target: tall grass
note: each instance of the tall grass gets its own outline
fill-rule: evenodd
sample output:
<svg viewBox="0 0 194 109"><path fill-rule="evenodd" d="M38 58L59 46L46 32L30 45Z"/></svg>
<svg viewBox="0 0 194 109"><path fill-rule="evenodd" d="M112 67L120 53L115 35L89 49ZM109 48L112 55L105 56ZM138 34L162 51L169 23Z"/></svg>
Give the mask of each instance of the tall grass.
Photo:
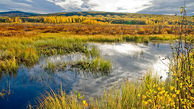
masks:
<svg viewBox="0 0 194 109"><path fill-rule="evenodd" d="M81 100L79 101L78 97L79 99L80 97L79 98L76 94L76 96L72 94L71 96L67 96L63 90L62 91L61 89L60 94L57 94L52 91L51 95L50 93L47 93L47 96L43 96L44 100L44 101L40 103L39 107L36 108L41 109L84 109L85 107L85 105L83 105ZM77 103L80 102L81 102L82 103Z"/></svg>

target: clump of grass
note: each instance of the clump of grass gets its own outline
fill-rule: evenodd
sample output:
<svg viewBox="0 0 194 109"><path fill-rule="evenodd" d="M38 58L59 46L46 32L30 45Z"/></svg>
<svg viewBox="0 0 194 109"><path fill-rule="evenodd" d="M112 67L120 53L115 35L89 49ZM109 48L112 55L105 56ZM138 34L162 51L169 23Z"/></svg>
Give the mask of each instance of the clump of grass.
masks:
<svg viewBox="0 0 194 109"><path fill-rule="evenodd" d="M16 61L15 57L12 58L11 58L8 60L6 59L2 61L1 59L0 61L0 72L16 72L19 67Z"/></svg>
<svg viewBox="0 0 194 109"><path fill-rule="evenodd" d="M44 70L50 72L51 73L52 72L53 73L57 71L57 70L62 71L66 71L66 67L68 66L68 63L64 62L59 63L55 63L48 61L46 67L45 65ZM69 64L70 64L70 63L69 62Z"/></svg>
<svg viewBox="0 0 194 109"><path fill-rule="evenodd" d="M105 58L96 58L90 62L89 67L90 65L90 70L93 71L100 72L104 72L105 75L106 73L109 74L111 70L112 66L111 62L106 60L103 59Z"/></svg>
<svg viewBox="0 0 194 109"><path fill-rule="evenodd" d="M130 36L132 35L124 36L122 37L124 41L129 42L144 43L148 43L152 41L167 41L165 40L171 41L176 39L179 37L172 35L166 35L163 34L159 35L140 35Z"/></svg>
<svg viewBox="0 0 194 109"><path fill-rule="evenodd" d="M2 97L6 95L6 94L3 89L0 93L0 97Z"/></svg>
<svg viewBox="0 0 194 109"><path fill-rule="evenodd" d="M106 60L105 61L102 57L100 58L101 57L97 57L91 60L80 60L76 62L72 63L60 62L62 63L56 63L48 62L48 64L44 67L45 71L54 72L58 71L56 70L63 71L76 69L75 70L83 71L86 75L86 72L88 76L89 73L92 73L92 76L97 76L99 75L104 76L110 74L112 67L112 65L110 61Z"/></svg>
<svg viewBox="0 0 194 109"><path fill-rule="evenodd" d="M22 54L21 63L22 63L28 66L34 65L34 64L38 62L39 58L37 51L35 48L28 48L26 49L25 50L23 56Z"/></svg>
<svg viewBox="0 0 194 109"><path fill-rule="evenodd" d="M86 44L81 42L81 41L73 39L67 39L60 38L56 39L46 40L36 42L35 45L39 50L40 52L40 54L45 54L43 55L50 56L59 54L63 55L61 54L66 54L76 52L85 53L87 49L86 45L85 47Z"/></svg>
<svg viewBox="0 0 194 109"><path fill-rule="evenodd" d="M99 67L99 71L106 72L106 73L110 73L111 69L112 69L112 65L110 59L109 61L105 60L102 58L101 60L100 58Z"/></svg>
<svg viewBox="0 0 194 109"><path fill-rule="evenodd" d="M96 46L92 46L91 49L90 51L89 49L89 55L92 57L90 58L100 57L100 54L98 48Z"/></svg>
<svg viewBox="0 0 194 109"><path fill-rule="evenodd" d="M55 72L57 69L57 65L54 63L48 62L44 69L45 70L51 72Z"/></svg>
<svg viewBox="0 0 194 109"><path fill-rule="evenodd" d="M106 60L105 60L102 58L96 57L96 58L90 61L88 60L89 61L84 61L82 60L77 62L72 65L72 68L79 68L79 69L84 71L86 74L86 72L90 72L94 75L92 76L97 76L101 75L102 76L109 75L111 71L112 67L112 65L110 61Z"/></svg>
<svg viewBox="0 0 194 109"><path fill-rule="evenodd" d="M145 43L148 43L150 41L149 38L150 37L146 37L134 36L124 36L123 39L124 40L127 42L132 42L143 43L141 42Z"/></svg>
<svg viewBox="0 0 194 109"><path fill-rule="evenodd" d="M2 97L6 95L10 95L11 94L10 83L8 88L10 88L8 90L4 89L3 88L0 92L0 97Z"/></svg>
<svg viewBox="0 0 194 109"><path fill-rule="evenodd" d="M56 94L56 93L52 91L52 93L47 93L47 96L43 96L43 100L40 100L40 105L36 108L39 109L83 109L87 107L85 100L82 99L84 98L81 98L80 94L76 94L76 95L71 94L71 96L66 95L66 94L62 89L59 94Z"/></svg>

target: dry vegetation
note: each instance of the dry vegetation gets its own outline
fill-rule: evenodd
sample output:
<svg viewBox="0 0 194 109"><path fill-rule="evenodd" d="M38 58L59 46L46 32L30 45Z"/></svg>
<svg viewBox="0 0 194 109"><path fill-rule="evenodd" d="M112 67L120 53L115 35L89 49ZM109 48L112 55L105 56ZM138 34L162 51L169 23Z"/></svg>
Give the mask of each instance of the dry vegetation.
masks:
<svg viewBox="0 0 194 109"><path fill-rule="evenodd" d="M77 24L62 24L32 24L26 23L28 24L0 24L0 36L17 36L32 35L40 33L58 33L63 32L80 35L138 35L136 34L143 35L164 34L178 34L179 26L172 26L150 25L115 25L111 24L103 25L97 25ZM188 27L188 33L190 34L194 34L194 32L192 28L192 26Z"/></svg>

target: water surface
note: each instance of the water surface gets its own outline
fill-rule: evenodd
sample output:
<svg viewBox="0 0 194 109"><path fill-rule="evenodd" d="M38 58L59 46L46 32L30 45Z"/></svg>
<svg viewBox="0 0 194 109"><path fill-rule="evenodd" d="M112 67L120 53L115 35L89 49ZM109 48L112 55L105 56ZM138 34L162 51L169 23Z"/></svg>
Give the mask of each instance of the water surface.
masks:
<svg viewBox="0 0 194 109"><path fill-rule="evenodd" d="M162 60L166 57L171 56L171 49L169 43L150 43L146 45L142 44L128 43L115 43L109 44L111 43L105 44L93 43L91 44L97 46L100 50L102 56L107 60L111 60L113 67L111 73L107 76L97 76L99 77L84 75L84 72L79 72L70 70L64 71L57 71L53 73L44 72L44 68L48 61L55 63L66 62L72 62L86 58L81 54L74 54L63 56L53 56L46 58L41 59L39 63L35 65L31 68L27 68L22 65L18 72L11 75L5 74L0 76L1 77L0 82L0 90L4 88L8 90L9 83L11 87L11 94L0 98L0 109L23 109L27 108L28 104L32 104L33 105L37 104L37 98L42 96L47 91L53 90L56 91L60 90L61 86L68 94L72 91L77 91L86 94L86 96L96 96L101 95L104 89L110 88L119 82L126 79L133 81L139 80L147 71L151 71L160 76L161 76L164 81L167 77L168 68L169 60Z"/></svg>

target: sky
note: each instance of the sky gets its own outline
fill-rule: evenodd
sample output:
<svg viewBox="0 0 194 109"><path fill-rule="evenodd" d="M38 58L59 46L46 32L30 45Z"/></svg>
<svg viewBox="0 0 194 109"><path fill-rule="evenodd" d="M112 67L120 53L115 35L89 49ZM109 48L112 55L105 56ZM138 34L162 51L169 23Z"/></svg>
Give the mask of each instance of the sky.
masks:
<svg viewBox="0 0 194 109"><path fill-rule="evenodd" d="M180 10L180 7L184 5L184 0L0 0L0 11L16 11L14 10L21 11L37 13L46 13L67 12L72 12L91 11L95 11L116 12L120 12L135 13L156 14L174 14ZM194 0L185 0L186 2L186 6L188 15L194 15Z"/></svg>

